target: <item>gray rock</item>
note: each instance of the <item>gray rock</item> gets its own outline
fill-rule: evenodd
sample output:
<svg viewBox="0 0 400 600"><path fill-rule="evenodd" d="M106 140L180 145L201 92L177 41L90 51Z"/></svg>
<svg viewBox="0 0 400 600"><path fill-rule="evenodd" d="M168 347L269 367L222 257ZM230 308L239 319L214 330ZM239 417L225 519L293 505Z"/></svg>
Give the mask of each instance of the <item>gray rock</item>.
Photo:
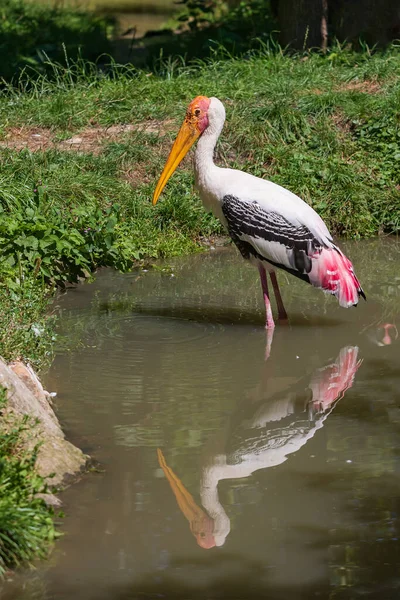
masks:
<svg viewBox="0 0 400 600"><path fill-rule="evenodd" d="M62 506L62 502L58 497L53 494L47 493L40 493L36 494L36 498L41 498L47 505L52 507L55 508L61 508Z"/></svg>
<svg viewBox="0 0 400 600"><path fill-rule="evenodd" d="M52 487L58 487L64 480L69 480L83 470L89 457L76 447L67 441L49 401L49 395L43 388L32 368L20 362L13 363L10 367L0 358L0 385L7 390L7 413L20 417L27 415L33 418L36 422L25 436L25 443L28 450L40 443L36 465L38 473L47 479L48 484Z"/></svg>

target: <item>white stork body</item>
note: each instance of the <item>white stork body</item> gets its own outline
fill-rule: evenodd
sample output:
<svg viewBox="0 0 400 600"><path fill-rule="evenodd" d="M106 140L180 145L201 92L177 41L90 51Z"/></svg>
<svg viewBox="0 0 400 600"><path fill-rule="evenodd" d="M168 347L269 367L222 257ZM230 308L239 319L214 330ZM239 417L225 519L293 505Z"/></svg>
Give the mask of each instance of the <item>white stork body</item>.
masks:
<svg viewBox="0 0 400 600"><path fill-rule="evenodd" d="M354 273L351 263L333 242L331 235L321 217L303 200L288 190L274 183L234 169L221 168L215 165L213 159L214 149L225 122L225 110L223 104L216 98L199 97L190 104L183 128L191 126L196 119L202 119L197 136L199 139L195 155L195 167L196 185L205 208L212 211L226 228L244 258L248 259L259 268L267 315L267 328L274 328L265 269L270 273L281 320L287 318L274 271L280 268L337 297L341 306L346 307L357 305L359 295L366 297ZM156 201L163 186L163 175L155 194ZM179 143L179 135L175 144Z"/></svg>

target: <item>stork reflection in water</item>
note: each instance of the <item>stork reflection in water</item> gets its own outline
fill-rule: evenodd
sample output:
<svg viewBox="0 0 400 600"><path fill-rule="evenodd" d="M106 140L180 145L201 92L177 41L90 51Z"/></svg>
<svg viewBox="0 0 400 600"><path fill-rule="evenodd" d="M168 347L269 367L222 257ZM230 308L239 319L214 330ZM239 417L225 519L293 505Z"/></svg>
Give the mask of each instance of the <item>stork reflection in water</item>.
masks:
<svg viewBox="0 0 400 600"><path fill-rule="evenodd" d="M175 496L181 511L189 522L191 531L200 546L206 549L223 545L230 530L230 520L219 499L218 486L220 480L246 478L259 469L264 469L283 464L289 455L301 449L322 427L338 402L353 384L355 375L361 363L358 359L358 346L345 346L340 352L335 361L315 371L307 385L303 380L255 404L246 405L244 411L230 419L229 430L224 449L211 455L203 466L200 481L200 495L202 508L198 506L182 482L168 465L162 451L158 449L159 462Z"/></svg>
<svg viewBox="0 0 400 600"><path fill-rule="evenodd" d="M218 98L199 96L189 104L185 118L156 187L153 197L153 205L157 202L168 180L196 140L199 139L195 156L195 168L196 184L205 208L212 211L225 227L244 258L250 260L259 270L266 312L266 329L274 329L274 321L271 308L266 272L269 272L277 304L279 319L286 322L287 318L276 275L276 270L282 269L302 280L335 296L343 308L357 305L359 296L366 297L354 272L352 263L335 244L323 220L307 203L290 191L274 183L237 170L219 167L214 164L213 157L215 147L225 121L225 108Z"/></svg>

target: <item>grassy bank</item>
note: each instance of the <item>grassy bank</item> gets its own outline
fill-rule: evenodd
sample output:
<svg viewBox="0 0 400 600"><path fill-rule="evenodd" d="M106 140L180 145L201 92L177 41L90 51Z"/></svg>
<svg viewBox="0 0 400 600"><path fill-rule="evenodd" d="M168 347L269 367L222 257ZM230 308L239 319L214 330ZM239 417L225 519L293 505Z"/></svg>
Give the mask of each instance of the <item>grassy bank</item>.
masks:
<svg viewBox="0 0 400 600"><path fill-rule="evenodd" d="M205 213L194 191L190 161L186 161L167 187L155 209L149 200L189 101L198 94L215 95L225 102L228 118L217 153L219 165L241 168L284 185L307 200L324 218L334 233L356 238L372 236L380 232L398 232L400 228L400 109L400 50L394 46L385 52L356 54L336 48L323 57L317 54L291 56L266 50L240 60L217 56L211 61L185 66L179 59L160 66L158 73L140 72L132 68L112 65L100 75L91 64L80 62L66 69L48 64L52 76L16 81L0 96L0 251L0 354L7 359L20 357L38 367L50 363L54 322L44 316L56 285L75 280L105 264L125 271L138 261L198 251L200 238L221 232L218 222Z"/></svg>

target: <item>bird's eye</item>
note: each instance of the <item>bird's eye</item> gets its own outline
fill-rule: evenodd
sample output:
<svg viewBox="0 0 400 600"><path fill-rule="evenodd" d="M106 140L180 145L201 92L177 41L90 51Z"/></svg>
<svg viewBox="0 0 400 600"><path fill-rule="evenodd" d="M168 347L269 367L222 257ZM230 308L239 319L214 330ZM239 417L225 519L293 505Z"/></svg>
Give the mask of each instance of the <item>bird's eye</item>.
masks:
<svg viewBox="0 0 400 600"><path fill-rule="evenodd" d="M200 110L198 107L194 112L195 116L199 116L201 111Z"/></svg>

